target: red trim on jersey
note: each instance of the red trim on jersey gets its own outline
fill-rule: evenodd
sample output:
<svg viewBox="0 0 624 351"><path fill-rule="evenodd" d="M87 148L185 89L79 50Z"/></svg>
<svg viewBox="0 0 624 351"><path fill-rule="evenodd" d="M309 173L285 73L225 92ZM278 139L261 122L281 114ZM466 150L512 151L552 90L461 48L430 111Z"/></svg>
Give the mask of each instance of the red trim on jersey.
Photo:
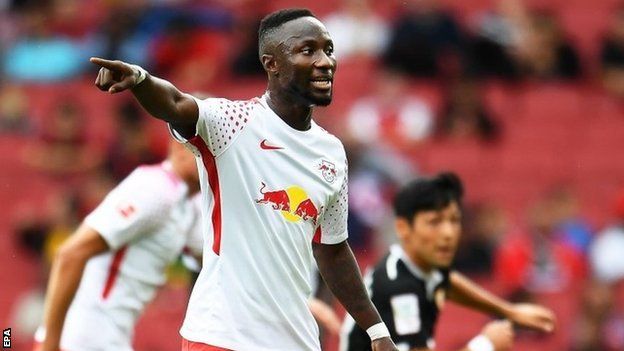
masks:
<svg viewBox="0 0 624 351"><path fill-rule="evenodd" d="M183 338L182 341L182 351L232 351L232 350L219 347L197 342L190 341Z"/></svg>
<svg viewBox="0 0 624 351"><path fill-rule="evenodd" d="M127 246L124 246L118 250L115 254L110 265L108 275L106 281L105 286L102 292L102 298L106 300L118 276L120 266L127 249Z"/></svg>
<svg viewBox="0 0 624 351"><path fill-rule="evenodd" d="M321 226L318 226L314 234L313 238L313 242L316 243L321 243L321 234L322 236Z"/></svg>
<svg viewBox="0 0 624 351"><path fill-rule="evenodd" d="M202 161L207 171L209 184L214 198L214 205L212 215L212 221L214 233L213 250L218 256L220 254L221 234L221 221L222 223L221 212L220 189L218 174L215 157L211 153L203 139L198 136L196 136L188 141L198 149L202 157Z"/></svg>

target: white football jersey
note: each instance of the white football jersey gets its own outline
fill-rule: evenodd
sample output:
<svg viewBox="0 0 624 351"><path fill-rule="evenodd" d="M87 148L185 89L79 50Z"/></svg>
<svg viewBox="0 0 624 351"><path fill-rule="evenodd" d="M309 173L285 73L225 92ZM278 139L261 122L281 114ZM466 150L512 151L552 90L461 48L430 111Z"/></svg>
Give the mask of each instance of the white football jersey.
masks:
<svg viewBox="0 0 624 351"><path fill-rule="evenodd" d="M201 222L200 210L188 193L188 186L173 173L168 162L156 165L139 167L110 192L101 204L85 218L85 223L100 234L108 244L110 251L94 257L88 261L77 292L66 317L61 340L61 348L65 351L106 350L132 350L132 340L135 323L147 303L152 300L158 288L166 282L165 268L177 258L186 246L193 254L201 255L201 228L196 224ZM41 343L45 333L41 328L35 339Z"/></svg>
<svg viewBox="0 0 624 351"><path fill-rule="evenodd" d="M306 304L312 292L311 279L313 267L312 241L335 245L347 239L347 168L345 152L340 141L313 122L310 130L302 131L293 129L271 110L263 97L245 101L232 101L214 98L196 101L199 107L197 135L188 141L197 158L202 190L205 233L203 266L191 296L181 334L187 340L240 351L320 351L317 325ZM187 142L175 132L171 132L179 141Z"/></svg>

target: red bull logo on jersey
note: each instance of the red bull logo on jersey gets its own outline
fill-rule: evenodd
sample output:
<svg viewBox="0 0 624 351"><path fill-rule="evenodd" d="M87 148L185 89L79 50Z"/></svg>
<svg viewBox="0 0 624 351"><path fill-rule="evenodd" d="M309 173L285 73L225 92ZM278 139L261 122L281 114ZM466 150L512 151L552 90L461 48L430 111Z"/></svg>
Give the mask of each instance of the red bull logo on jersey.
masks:
<svg viewBox="0 0 624 351"><path fill-rule="evenodd" d="M302 188L298 186L291 186L282 190L266 190L266 184L262 181L260 189L261 198L255 200L257 204L270 205L273 210L278 210L285 219L290 222L309 221L315 226L322 209L317 207Z"/></svg>
<svg viewBox="0 0 624 351"><path fill-rule="evenodd" d="M263 197L256 200L257 203L266 204L270 204L274 210L280 210L288 212L290 211L290 199L289 195L286 190L268 191L264 191L266 185L263 181L261 186L260 191Z"/></svg>

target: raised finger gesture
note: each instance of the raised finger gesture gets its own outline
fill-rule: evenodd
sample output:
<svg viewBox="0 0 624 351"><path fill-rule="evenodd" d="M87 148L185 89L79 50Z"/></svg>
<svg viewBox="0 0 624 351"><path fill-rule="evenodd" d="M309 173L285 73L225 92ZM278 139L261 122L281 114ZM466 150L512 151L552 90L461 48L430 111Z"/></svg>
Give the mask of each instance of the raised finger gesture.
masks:
<svg viewBox="0 0 624 351"><path fill-rule="evenodd" d="M94 57L89 61L101 67L94 84L102 91L107 91L112 94L133 88L144 80L147 74L141 67L123 62L118 60L113 61Z"/></svg>

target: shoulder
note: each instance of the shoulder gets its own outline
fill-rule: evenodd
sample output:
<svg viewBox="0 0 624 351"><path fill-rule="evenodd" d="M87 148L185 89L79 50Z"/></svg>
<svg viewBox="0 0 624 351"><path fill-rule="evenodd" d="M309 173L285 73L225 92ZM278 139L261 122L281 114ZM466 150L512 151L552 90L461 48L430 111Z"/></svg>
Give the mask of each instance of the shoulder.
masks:
<svg viewBox="0 0 624 351"><path fill-rule="evenodd" d="M126 194L131 194L141 199L149 200L162 205L174 202L179 195L183 186L182 180L175 175L172 171L166 169L163 164L158 164L154 165L145 165L137 168L120 183L116 189L117 192L122 192Z"/></svg>
<svg viewBox="0 0 624 351"><path fill-rule="evenodd" d="M217 114L227 115L233 117L240 115L242 116L247 115L254 109L253 108L260 105L259 99L256 97L246 100L232 100L220 97L219 98L213 97L202 99L195 97L197 103L201 110L208 111Z"/></svg>
<svg viewBox="0 0 624 351"><path fill-rule="evenodd" d="M325 129L314 122L312 125L312 127L315 131L316 134L335 156L341 159L346 160L346 151L344 146L341 140L337 137Z"/></svg>

